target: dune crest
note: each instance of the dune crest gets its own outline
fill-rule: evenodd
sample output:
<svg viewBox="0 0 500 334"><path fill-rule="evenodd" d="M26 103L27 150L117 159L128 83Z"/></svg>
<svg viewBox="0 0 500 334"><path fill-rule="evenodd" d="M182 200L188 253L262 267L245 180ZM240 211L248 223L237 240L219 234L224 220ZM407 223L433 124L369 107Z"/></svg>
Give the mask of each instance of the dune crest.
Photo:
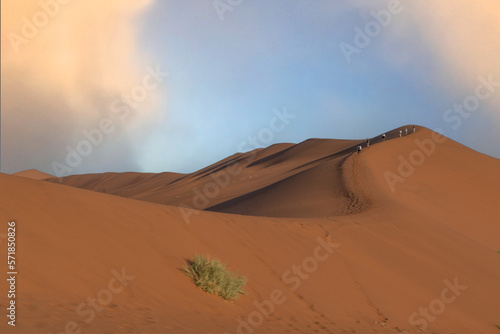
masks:
<svg viewBox="0 0 500 334"><path fill-rule="evenodd" d="M29 169L31 170L26 170L22 171L12 174L13 175L29 178L37 180L50 179L54 178L54 176L50 174L42 172L38 170L34 169Z"/></svg>

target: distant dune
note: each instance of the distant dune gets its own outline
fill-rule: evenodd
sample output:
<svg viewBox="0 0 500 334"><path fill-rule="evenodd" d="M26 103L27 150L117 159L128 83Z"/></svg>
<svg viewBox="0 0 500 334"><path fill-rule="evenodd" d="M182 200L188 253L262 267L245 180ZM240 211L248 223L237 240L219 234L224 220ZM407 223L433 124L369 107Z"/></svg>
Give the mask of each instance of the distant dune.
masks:
<svg viewBox="0 0 500 334"><path fill-rule="evenodd" d="M54 176L53 175L42 172L35 169L29 169L31 170L26 170L22 171L12 174L13 175L29 178L37 180L41 180L49 178L54 178Z"/></svg>
<svg viewBox="0 0 500 334"><path fill-rule="evenodd" d="M115 173L80 175L43 181L0 174L0 217L4 222L15 219L19 227L18 333L61 333L68 326L81 329L81 333L419 333L498 333L500 301L500 255L494 251L500 249L499 199L500 195L500 160L483 155L419 126L417 133L399 138L399 128L389 132L387 141L382 142L380 136L372 138L370 147L357 154L356 147L367 140L343 140L311 139L299 144L281 144L247 153L239 153L192 174L163 173L159 174ZM217 256L248 279L247 294L232 304L195 287L178 269L197 253ZM91 307L92 298L99 298L105 306ZM1 291L8 291L5 280L0 285ZM2 292L0 302L5 306L6 296ZM4 320L0 325L2 333L7 326Z"/></svg>

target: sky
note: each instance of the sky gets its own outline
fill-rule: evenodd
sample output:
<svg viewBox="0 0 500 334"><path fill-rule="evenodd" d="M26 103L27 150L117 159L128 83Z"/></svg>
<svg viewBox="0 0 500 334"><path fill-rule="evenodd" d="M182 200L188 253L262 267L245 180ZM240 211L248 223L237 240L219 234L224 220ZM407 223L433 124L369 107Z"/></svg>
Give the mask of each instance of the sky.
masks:
<svg viewBox="0 0 500 334"><path fill-rule="evenodd" d="M298 143L309 138L360 139L371 137L405 124L415 124L442 131L445 135L480 152L500 159L500 3L496 0L401 1L357 0L352 1L226 0L131 0L87 1L65 0L26 1L6 0L1 2L1 172L8 173L34 168L57 176L104 172L192 172L233 154L282 142Z"/></svg>

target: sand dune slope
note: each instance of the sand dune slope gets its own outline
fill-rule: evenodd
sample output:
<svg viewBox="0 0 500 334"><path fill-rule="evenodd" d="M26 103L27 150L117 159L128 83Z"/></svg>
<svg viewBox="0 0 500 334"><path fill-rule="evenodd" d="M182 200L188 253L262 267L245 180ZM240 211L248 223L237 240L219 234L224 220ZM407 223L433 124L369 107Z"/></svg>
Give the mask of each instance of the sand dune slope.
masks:
<svg viewBox="0 0 500 334"><path fill-rule="evenodd" d="M500 160L477 152L425 128L413 135L374 146L358 158L362 161L359 172L364 178L363 185L366 191L376 197L376 201L389 209L396 208L406 208L409 213L418 213L431 220L437 220L462 233L464 237L471 238L490 247L499 247L500 208L498 204L500 197Z"/></svg>
<svg viewBox="0 0 500 334"><path fill-rule="evenodd" d="M240 319L255 323L261 333L307 332L356 333L419 332L409 321L410 315L440 297L440 292L457 278L458 286L467 286L428 327L436 333L495 333L500 294L497 285L500 274L500 255L466 237L439 221L427 221L414 218L404 220L406 209L389 212L373 208L370 215L357 215L335 219L284 219L237 216L206 212L193 216L190 224L186 224L177 208L128 199L1 174L0 185L10 193L1 195L1 220L15 219L19 227L18 330L25 333L59 333L72 321L86 333L237 333ZM178 270L187 258L193 257L198 252L218 256L249 279L248 294L233 304L199 291ZM280 303L273 304L274 314L260 325L257 305L267 305L273 290ZM98 296L105 305L92 312L91 303ZM118 284L114 271L131 278ZM423 321L418 315L413 322Z"/></svg>
<svg viewBox="0 0 500 334"><path fill-rule="evenodd" d="M327 217L279 218L229 214L204 211L187 211L183 208L126 198L47 182L0 174L0 221L16 220L18 227L18 325L14 330L20 333L61 333L67 328L87 333L419 333L498 333L500 298L500 255L493 250L500 248L497 199L500 181L495 174L499 166L498 160L481 155L450 140L437 144L423 162L395 182L388 183L388 172L396 174L402 157L417 162L415 150L424 141L435 136L430 130L422 129L415 134L374 145L360 154L340 153L354 143L317 140L303 142L310 157L303 155L300 145L285 145L246 154L238 154L193 175L156 175L172 186L187 178L198 180L211 177L209 173L256 155L234 179L234 188L211 198L211 202L219 204L249 194L231 208L260 199L259 213L277 206L282 214L302 214L327 208L332 202L315 200L354 196L338 206L348 208L339 215ZM248 278L247 294L232 304L198 290L178 269L197 253L204 253L219 257L231 267ZM160 196L149 184L139 191L141 195ZM267 168L282 169L278 178L264 175ZM287 195L293 205L288 206L273 197ZM315 190L321 193L313 200L304 200L302 193L314 197ZM147 183L155 175L136 175ZM110 183L123 182L123 175L117 175ZM133 182L121 184L123 188L140 186ZM7 298L1 293L0 303L5 306ZM187 182L182 189L187 193L192 190ZM8 291L5 280L0 286L1 291ZM7 327L5 321L0 324L2 334Z"/></svg>

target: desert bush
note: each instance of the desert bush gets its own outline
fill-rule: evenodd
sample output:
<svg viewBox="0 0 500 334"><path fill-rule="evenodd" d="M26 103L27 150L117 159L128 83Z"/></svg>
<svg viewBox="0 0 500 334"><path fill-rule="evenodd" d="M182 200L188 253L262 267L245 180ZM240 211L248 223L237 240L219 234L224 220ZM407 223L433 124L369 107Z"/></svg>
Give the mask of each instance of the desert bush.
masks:
<svg viewBox="0 0 500 334"><path fill-rule="evenodd" d="M193 260L188 260L182 271L187 276L192 279L194 284L206 292L217 295L227 300L236 300L241 294L245 294L243 288L247 281L245 276L240 276L237 272L232 272L218 259L210 257L206 255L196 255Z"/></svg>

